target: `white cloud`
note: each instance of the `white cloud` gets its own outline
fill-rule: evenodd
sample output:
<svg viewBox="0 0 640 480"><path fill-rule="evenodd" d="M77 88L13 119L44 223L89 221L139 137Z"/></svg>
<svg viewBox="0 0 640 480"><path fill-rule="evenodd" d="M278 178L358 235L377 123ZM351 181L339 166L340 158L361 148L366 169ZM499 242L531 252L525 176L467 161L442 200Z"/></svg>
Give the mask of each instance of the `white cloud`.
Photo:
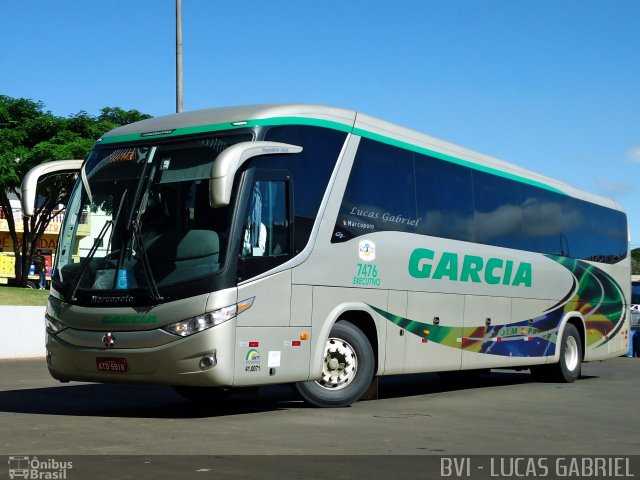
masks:
<svg viewBox="0 0 640 480"><path fill-rule="evenodd" d="M640 147L634 147L630 149L629 149L627 153L628 158L633 162L638 163L640 163Z"/></svg>
<svg viewBox="0 0 640 480"><path fill-rule="evenodd" d="M636 190L636 187L633 182L625 181L618 181L607 179L602 177L594 178L594 183L595 183L599 192L607 196L612 196L614 197L621 194L625 194Z"/></svg>

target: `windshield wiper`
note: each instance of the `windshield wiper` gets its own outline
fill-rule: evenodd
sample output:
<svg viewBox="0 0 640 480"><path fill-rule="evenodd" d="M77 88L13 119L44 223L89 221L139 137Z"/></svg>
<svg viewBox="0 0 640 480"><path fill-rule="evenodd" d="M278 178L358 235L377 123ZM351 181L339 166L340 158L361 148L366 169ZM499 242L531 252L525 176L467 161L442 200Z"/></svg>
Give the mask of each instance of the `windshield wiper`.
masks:
<svg viewBox="0 0 640 480"><path fill-rule="evenodd" d="M138 208L138 219L141 214L141 203L138 202L145 183L145 179L147 181L146 186L144 189L145 193L149 190L153 174L155 174L155 166L152 170L151 175L147 176L148 167L152 162L158 147L152 146L150 151L139 180L136 189L132 202L132 207L129 213L128 224L130 227L137 206Z"/></svg>
<svg viewBox="0 0 640 480"><path fill-rule="evenodd" d="M127 240L126 247L121 251L119 267L123 266L125 258L131 259L133 253L134 245L137 245L137 251L140 255L142 262L142 270L145 277L147 286L154 301L160 301L164 299L161 295L154 277L144 244L141 231L141 216L146 209L151 188L156 171L156 166L152 165L150 172L146 176L147 168L144 169L144 173L136 189L136 198L137 210L133 208L130 213L127 231ZM152 147L149 163L156 152L156 147ZM146 184L141 180L146 179ZM139 203L137 200L142 195ZM133 217L135 212L135 220Z"/></svg>
<svg viewBox="0 0 640 480"><path fill-rule="evenodd" d="M107 231L112 227L113 223L112 221L107 221L103 226L98 236L95 240L89 252L80 265L80 267L74 283L70 297L72 301L77 301L76 293L80 283L80 281L89 263L90 259L92 259L96 252L101 241L104 237Z"/></svg>
<svg viewBox="0 0 640 480"><path fill-rule="evenodd" d="M154 301L160 301L164 300L160 293L151 268L144 244L141 232L141 227L139 221L136 221L133 226L133 232L134 238L138 246L138 251L142 260L143 269L142 270L148 285L151 291L151 296Z"/></svg>
<svg viewBox="0 0 640 480"><path fill-rule="evenodd" d="M109 251L113 237L114 226L117 222L121 212L128 190L125 189L121 198L121 200L115 217L111 220L106 221L88 253L86 257L82 261L77 276L73 285L70 297L73 301L77 301L76 294L82 277L90 261L94 256L101 242L109 229L111 228L111 235L107 247L107 252Z"/></svg>
<svg viewBox="0 0 640 480"><path fill-rule="evenodd" d="M152 163L157 147L153 146L150 151L136 187L134 196L131 202L132 206L128 213L127 223L125 229L125 237L122 242L115 270L114 281L111 289L116 289L119 269L123 269L125 258L131 258L134 254L134 245L138 246L143 266L143 271L152 299L156 301L164 299L159 292L157 284L153 275L143 242L140 225L140 219L146 205L156 169ZM89 252L80 265L79 272L72 289L71 299L77 301L76 294L80 284L80 280L91 260L94 256L100 243L110 228L112 229L107 246L108 253L111 249L115 227L122 212L125 199L129 189L125 189L121 198L116 216L105 223ZM151 170L149 173L149 165L151 165Z"/></svg>

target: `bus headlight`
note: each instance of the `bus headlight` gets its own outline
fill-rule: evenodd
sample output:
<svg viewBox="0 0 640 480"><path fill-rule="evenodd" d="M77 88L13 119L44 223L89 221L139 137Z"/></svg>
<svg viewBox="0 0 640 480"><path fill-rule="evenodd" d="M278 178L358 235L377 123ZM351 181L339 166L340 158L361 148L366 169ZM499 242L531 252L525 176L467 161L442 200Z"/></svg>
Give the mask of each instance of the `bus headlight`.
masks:
<svg viewBox="0 0 640 480"><path fill-rule="evenodd" d="M163 330L176 335L184 337L188 336L221 324L235 317L252 306L255 297L248 299L231 306L225 307L200 315L171 324L162 327Z"/></svg>

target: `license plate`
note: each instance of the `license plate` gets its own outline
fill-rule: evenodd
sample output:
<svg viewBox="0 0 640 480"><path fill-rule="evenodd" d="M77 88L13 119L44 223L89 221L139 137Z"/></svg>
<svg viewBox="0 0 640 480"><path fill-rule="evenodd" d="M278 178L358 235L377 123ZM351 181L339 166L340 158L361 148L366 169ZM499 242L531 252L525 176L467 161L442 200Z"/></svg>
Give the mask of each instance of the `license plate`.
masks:
<svg viewBox="0 0 640 480"><path fill-rule="evenodd" d="M97 357L96 360L97 370L107 372L122 373L127 371L128 367L127 362L125 358L111 358Z"/></svg>

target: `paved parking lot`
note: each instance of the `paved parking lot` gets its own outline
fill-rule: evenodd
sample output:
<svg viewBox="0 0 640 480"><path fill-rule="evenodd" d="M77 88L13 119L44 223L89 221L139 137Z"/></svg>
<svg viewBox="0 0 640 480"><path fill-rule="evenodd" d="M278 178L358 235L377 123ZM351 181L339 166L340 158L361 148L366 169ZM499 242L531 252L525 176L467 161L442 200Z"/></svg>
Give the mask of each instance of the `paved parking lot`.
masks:
<svg viewBox="0 0 640 480"><path fill-rule="evenodd" d="M263 388L257 395L233 395L218 409L199 408L185 401L168 387L89 384L60 384L49 377L44 361L0 362L0 448L3 455L97 455L106 456L129 455L369 455L373 466L384 455L632 455L640 452L638 409L640 404L639 359L621 357L605 362L584 365L582 379L573 384L534 383L528 372L496 371L472 381L447 381L430 374L383 378L380 383L380 400L355 403L352 407L339 409L318 409L305 406L287 386ZM310 465L323 460L314 457L303 462Z"/></svg>

